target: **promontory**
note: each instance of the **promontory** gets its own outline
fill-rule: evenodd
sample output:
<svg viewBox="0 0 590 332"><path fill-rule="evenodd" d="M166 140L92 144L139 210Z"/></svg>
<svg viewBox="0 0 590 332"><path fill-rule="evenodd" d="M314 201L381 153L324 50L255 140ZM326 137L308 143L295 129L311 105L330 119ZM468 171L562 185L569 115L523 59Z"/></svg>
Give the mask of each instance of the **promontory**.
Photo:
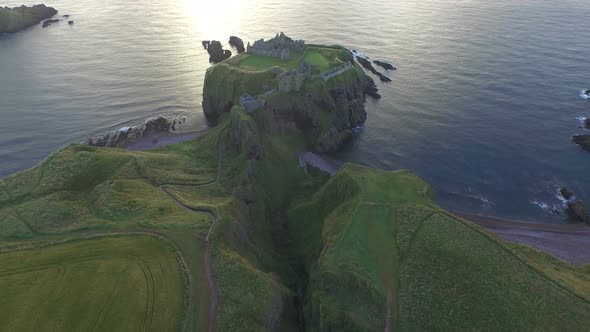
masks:
<svg viewBox="0 0 590 332"><path fill-rule="evenodd" d="M0 33L12 33L20 31L37 24L44 20L52 17L58 13L56 9L41 4L28 7L23 5L23 6L11 8L7 7L0 7Z"/></svg>

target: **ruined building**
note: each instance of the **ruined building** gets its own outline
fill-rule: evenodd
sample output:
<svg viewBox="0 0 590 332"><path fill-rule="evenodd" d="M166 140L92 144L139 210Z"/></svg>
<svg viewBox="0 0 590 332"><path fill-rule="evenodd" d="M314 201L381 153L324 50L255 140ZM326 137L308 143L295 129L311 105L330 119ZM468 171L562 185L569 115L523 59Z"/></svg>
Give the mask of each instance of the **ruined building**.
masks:
<svg viewBox="0 0 590 332"><path fill-rule="evenodd" d="M305 80L311 78L311 66L302 59L299 64L298 68L287 71L278 75L278 88L279 92L283 92L300 91L303 85Z"/></svg>
<svg viewBox="0 0 590 332"><path fill-rule="evenodd" d="M289 59L291 51L303 53L305 48L305 42L302 40L294 40L287 36L282 32L266 42L264 39L256 40L252 46L249 42L247 48L247 52L253 54L274 57L285 61Z"/></svg>

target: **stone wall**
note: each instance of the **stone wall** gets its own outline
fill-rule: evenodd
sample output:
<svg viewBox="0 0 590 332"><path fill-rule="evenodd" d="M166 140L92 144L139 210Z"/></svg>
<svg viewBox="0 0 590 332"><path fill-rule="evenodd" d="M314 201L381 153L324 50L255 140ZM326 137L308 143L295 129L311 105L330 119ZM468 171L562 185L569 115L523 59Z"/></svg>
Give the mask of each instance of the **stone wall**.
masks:
<svg viewBox="0 0 590 332"><path fill-rule="evenodd" d="M251 54L274 57L286 61L290 58L290 52L293 51L303 53L305 48L305 42L302 40L294 40L282 33L276 35L273 39L266 41L262 39L255 41L253 45L248 42L247 48L247 52Z"/></svg>

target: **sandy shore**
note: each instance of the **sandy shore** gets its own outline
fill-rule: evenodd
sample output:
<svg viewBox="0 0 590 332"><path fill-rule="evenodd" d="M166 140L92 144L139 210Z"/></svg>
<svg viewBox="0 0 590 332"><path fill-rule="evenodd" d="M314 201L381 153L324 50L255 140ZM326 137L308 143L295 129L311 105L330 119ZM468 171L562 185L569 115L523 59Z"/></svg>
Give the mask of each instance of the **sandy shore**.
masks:
<svg viewBox="0 0 590 332"><path fill-rule="evenodd" d="M129 143L125 145L125 149L136 151L143 151L155 149L164 147L168 145L174 144L190 140L203 135L207 133L210 129L203 129L199 130L181 133L175 133L171 132L167 133L161 133L147 136Z"/></svg>
<svg viewBox="0 0 590 332"><path fill-rule="evenodd" d="M512 221L493 217L469 214L460 212L453 211L451 212L461 218L477 224L487 229L506 241L528 245L535 248L549 253L563 260L575 265L590 264L590 227L585 224L543 224Z"/></svg>

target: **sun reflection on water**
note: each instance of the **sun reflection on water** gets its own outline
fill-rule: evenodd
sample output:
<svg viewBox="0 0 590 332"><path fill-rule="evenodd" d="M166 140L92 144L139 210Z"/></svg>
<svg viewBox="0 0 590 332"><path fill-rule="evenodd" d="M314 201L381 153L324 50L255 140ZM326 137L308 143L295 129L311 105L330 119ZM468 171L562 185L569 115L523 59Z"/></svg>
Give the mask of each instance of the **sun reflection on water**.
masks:
<svg viewBox="0 0 590 332"><path fill-rule="evenodd" d="M205 39L218 39L222 40L227 39L230 34L239 33L239 29L242 20L251 19L252 13L256 7L257 0L183 0L184 11L192 17L192 28L195 33Z"/></svg>

